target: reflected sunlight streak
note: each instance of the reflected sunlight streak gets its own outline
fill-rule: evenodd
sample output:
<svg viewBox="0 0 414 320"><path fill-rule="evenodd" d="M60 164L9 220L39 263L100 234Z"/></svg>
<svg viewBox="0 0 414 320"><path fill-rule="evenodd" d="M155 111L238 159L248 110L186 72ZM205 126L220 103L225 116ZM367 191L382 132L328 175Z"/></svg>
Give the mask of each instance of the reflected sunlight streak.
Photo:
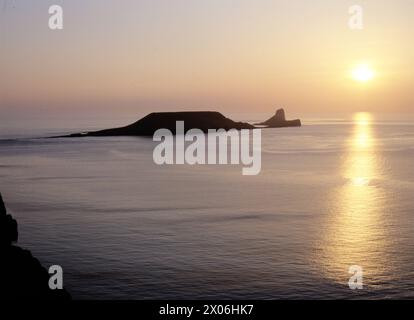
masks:
<svg viewBox="0 0 414 320"><path fill-rule="evenodd" d="M364 269L364 282L372 284L386 278L387 260L384 250L388 240L385 234L385 192L377 185L382 176L382 170L375 147L370 115L366 113L358 113L354 119L354 131L348 145L347 158L344 162L343 175L345 179L345 184L334 190L328 205L327 231L324 235L321 245L321 262L327 276L336 282L346 285L349 278L348 269L351 265L359 265Z"/></svg>

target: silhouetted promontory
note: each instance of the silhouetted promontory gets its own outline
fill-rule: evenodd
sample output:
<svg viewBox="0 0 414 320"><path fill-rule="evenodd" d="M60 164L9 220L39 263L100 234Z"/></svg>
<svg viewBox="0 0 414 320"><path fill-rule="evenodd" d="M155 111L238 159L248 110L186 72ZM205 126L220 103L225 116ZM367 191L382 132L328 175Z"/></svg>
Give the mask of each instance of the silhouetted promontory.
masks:
<svg viewBox="0 0 414 320"><path fill-rule="evenodd" d="M176 121L184 121L184 131L186 132L192 129L199 129L206 133L210 129L222 129L226 130L235 129L239 130L244 129L254 129L254 126L243 122L236 122L227 118L218 112L162 112L160 113L152 113L132 124L124 127L109 129L98 131L83 133L72 134L64 137L102 136L151 136L159 129L169 129L174 135L176 132Z"/></svg>
<svg viewBox="0 0 414 320"><path fill-rule="evenodd" d="M207 111L201 111L199 112L166 112L152 113L137 121L129 125L122 127L89 132L79 133L56 137L57 138L73 137L114 136L153 136L158 129L167 129L176 135L176 121L184 121L184 132L194 129L199 129L206 133L211 129L216 130L223 129L227 131L233 129L239 130L246 129L252 129L259 128L245 122L236 122L226 117L219 112ZM284 110L282 109L277 111L276 115L265 122L258 124L269 128L292 127L302 126L300 120L294 120L290 121L286 120Z"/></svg>
<svg viewBox="0 0 414 320"><path fill-rule="evenodd" d="M265 126L268 128L273 128L292 127L300 127L302 122L298 119L292 120L286 120L285 112L284 109L278 109L275 115L266 121L261 123L256 124L256 125Z"/></svg>
<svg viewBox="0 0 414 320"><path fill-rule="evenodd" d="M0 284L0 299L36 299L69 300L70 296L65 289L59 290L53 290L49 288L49 274L36 258L33 257L30 251L21 248L12 244L18 241L18 226L16 221L11 215L7 214L6 208L0 193Z"/></svg>

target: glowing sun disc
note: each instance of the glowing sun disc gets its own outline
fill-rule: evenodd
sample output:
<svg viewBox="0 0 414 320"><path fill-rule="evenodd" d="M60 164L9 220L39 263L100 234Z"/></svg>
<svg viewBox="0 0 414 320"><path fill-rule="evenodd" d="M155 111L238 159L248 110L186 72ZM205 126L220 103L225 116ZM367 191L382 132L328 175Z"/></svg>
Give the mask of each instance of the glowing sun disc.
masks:
<svg viewBox="0 0 414 320"><path fill-rule="evenodd" d="M360 65L353 69L352 74L353 79L359 82L367 82L373 79L374 77L374 72L369 66L365 65Z"/></svg>

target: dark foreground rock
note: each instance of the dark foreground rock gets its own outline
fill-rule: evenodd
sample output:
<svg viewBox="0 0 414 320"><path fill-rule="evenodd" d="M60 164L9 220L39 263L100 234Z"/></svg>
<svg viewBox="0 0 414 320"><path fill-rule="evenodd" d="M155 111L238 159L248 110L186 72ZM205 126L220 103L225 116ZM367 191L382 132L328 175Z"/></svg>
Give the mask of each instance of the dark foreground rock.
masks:
<svg viewBox="0 0 414 320"><path fill-rule="evenodd" d="M199 129L206 133L210 129L222 129L226 130L235 129L239 130L244 129L254 129L254 126L247 123L240 122L236 122L223 116L220 112L163 112L159 113L152 113L132 124L124 127L109 129L98 131L73 134L63 137L107 136L153 136L154 132L162 128L169 129L174 135L176 132L176 121L184 121L184 131L186 132L192 129Z"/></svg>
<svg viewBox="0 0 414 320"><path fill-rule="evenodd" d="M284 109L279 109L274 116L264 122L256 124L262 126L264 126L271 128L293 127L300 127L302 122L298 119L292 120L286 120L285 112Z"/></svg>
<svg viewBox="0 0 414 320"><path fill-rule="evenodd" d="M12 244L18 241L18 228L16 220L12 218L12 216L7 214L6 209L1 194L0 195L0 282L0 299L37 299L68 300L70 297L66 290L51 290L48 285L49 281L49 275L46 269L40 263L29 251Z"/></svg>

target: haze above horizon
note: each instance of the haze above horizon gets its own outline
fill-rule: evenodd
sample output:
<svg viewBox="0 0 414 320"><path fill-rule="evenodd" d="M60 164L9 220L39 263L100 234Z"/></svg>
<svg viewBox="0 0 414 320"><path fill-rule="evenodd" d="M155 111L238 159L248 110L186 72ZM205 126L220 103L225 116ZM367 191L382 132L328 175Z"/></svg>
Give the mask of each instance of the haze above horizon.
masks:
<svg viewBox="0 0 414 320"><path fill-rule="evenodd" d="M276 107L285 107L290 114L319 112L338 113L363 111L393 113L410 113L414 102L412 91L414 46L411 42L411 32L414 28L414 2L403 0L392 1L376 0L359 1L363 8L364 29L352 31L348 26L350 2L345 0L287 1L254 0L165 1L161 0L123 1L38 0L34 3L18 0L1 2L0 39L2 44L0 56L0 115L54 114L76 112L144 113L154 111L197 110L210 110L222 112L274 112ZM56 3L64 9L64 30L53 30L48 29L48 7Z"/></svg>

